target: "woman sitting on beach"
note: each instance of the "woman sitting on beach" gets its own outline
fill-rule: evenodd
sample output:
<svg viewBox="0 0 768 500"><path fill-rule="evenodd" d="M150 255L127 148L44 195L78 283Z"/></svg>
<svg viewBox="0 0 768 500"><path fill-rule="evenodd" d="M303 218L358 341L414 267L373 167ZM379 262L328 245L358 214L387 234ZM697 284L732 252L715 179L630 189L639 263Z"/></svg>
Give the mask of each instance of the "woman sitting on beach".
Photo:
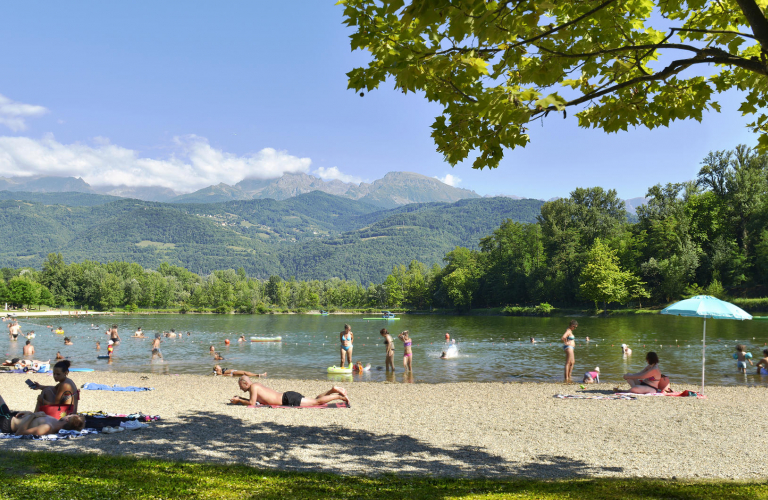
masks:
<svg viewBox="0 0 768 500"><path fill-rule="evenodd" d="M76 414L79 400L79 392L76 385L68 376L71 363L67 360L62 360L55 364L53 370L53 377L57 384L56 386L44 386L34 381L32 388L43 392L38 396L35 412L40 411L42 406L55 405L67 414Z"/></svg>
<svg viewBox="0 0 768 500"><path fill-rule="evenodd" d="M214 375L229 376L242 376L255 377L259 378L268 376L266 371L262 374L255 374L247 371L231 369L223 368L219 365L215 365L213 369Z"/></svg>
<svg viewBox="0 0 768 500"><path fill-rule="evenodd" d="M648 352L645 359L648 364L642 371L635 374L626 374L622 377L630 384L630 392L640 394L645 394L661 392L670 390L668 384L662 384L662 374L658 367L659 359L657 353L653 352Z"/></svg>
<svg viewBox="0 0 768 500"><path fill-rule="evenodd" d="M43 412L33 412L22 411L18 412L10 410L0 395L0 433L8 433L18 435L34 435L57 434L61 429L70 430L82 431L85 425L85 416L71 414L60 419L50 416Z"/></svg>

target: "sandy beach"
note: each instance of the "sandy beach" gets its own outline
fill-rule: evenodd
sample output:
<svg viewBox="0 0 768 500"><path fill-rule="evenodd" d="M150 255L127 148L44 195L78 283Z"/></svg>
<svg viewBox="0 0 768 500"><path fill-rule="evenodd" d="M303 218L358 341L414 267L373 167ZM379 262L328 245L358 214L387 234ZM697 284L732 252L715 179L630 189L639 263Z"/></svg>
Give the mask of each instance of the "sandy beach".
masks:
<svg viewBox="0 0 768 500"><path fill-rule="evenodd" d="M356 383L346 384L352 403L351 409L252 409L227 403L238 391L235 378L187 375L145 375L129 373L72 373L73 381L154 387L155 391L136 393L82 391L81 409L121 413L142 412L163 417L148 429L52 442L0 439L0 449L123 454L178 460L245 464L271 469L361 474L395 473L458 476L565 478L602 476L753 479L768 477L761 436L768 410L768 388L708 387L708 399L647 397L635 401L613 400L559 400L552 395L580 393L577 385L520 383L473 383L429 384ZM23 384L27 375L1 374L0 393L12 410L33 410L36 393ZM293 390L313 396L330 388L332 382L264 379L265 384L279 391ZM609 393L613 383L588 386L586 392ZM32 380L51 385L51 375L31 375Z"/></svg>

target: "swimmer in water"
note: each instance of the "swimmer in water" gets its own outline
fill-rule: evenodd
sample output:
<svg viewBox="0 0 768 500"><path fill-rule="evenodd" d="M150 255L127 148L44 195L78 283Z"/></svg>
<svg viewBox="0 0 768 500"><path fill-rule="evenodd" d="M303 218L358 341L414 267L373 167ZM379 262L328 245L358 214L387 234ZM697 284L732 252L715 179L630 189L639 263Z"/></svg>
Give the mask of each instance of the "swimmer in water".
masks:
<svg viewBox="0 0 768 500"><path fill-rule="evenodd" d="M537 341L533 338L535 337L530 337L530 342L532 343L536 343Z"/></svg>
<svg viewBox="0 0 768 500"><path fill-rule="evenodd" d="M222 357L220 353L216 352L214 354L214 360L223 360L226 359Z"/></svg>
<svg viewBox="0 0 768 500"><path fill-rule="evenodd" d="M99 351L100 351L100 343L101 342L97 341L96 346L96 350Z"/></svg>
<svg viewBox="0 0 768 500"><path fill-rule="evenodd" d="M65 337L64 340L64 345L73 345L73 343L70 339L69 337Z"/></svg>
<svg viewBox="0 0 768 500"><path fill-rule="evenodd" d="M215 355L216 354L214 345L211 345L209 351L209 352L211 355Z"/></svg>
<svg viewBox="0 0 768 500"><path fill-rule="evenodd" d="M58 350L56 356L55 360L61 360L65 359Z"/></svg>
<svg viewBox="0 0 768 500"><path fill-rule="evenodd" d="M238 342L246 342L246 340L244 336L245 335L241 335L238 340Z"/></svg>
<svg viewBox="0 0 768 500"><path fill-rule="evenodd" d="M764 358L760 359L755 365L757 368L757 375L768 375L768 349L763 349Z"/></svg>

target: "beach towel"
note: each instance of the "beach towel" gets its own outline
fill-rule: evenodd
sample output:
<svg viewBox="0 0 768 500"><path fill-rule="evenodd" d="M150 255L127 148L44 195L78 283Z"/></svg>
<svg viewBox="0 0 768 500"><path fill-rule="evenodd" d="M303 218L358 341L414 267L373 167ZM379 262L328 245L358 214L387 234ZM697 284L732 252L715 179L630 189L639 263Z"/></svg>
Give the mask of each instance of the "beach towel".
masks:
<svg viewBox="0 0 768 500"><path fill-rule="evenodd" d="M342 401L338 402L328 403L323 405L307 406L293 406L271 405L259 404L246 406L249 408L270 408L293 409L318 409L341 408L351 408L347 402Z"/></svg>
<svg viewBox="0 0 768 500"><path fill-rule="evenodd" d="M605 400L636 400L638 395L639 394L621 393L617 393L615 394L584 394L568 395L558 394L554 395L555 398L562 399L582 399Z"/></svg>
<svg viewBox="0 0 768 500"><path fill-rule="evenodd" d="M27 439L53 441L64 439L83 437L87 435L98 434L98 431L94 429L89 429L87 428L81 431L67 430L61 430L56 434L49 434L41 436L26 435L22 436L14 434L0 433L0 439Z"/></svg>
<svg viewBox="0 0 768 500"><path fill-rule="evenodd" d="M644 394L624 393L615 393L623 395L630 394L636 396L660 396L683 397L694 397L697 399L706 399L706 395L692 391L686 390L684 391L675 392L655 393Z"/></svg>
<svg viewBox="0 0 768 500"><path fill-rule="evenodd" d="M115 385L111 386L104 384L90 383L86 383L81 386L81 389L86 390L99 390L106 391L129 392L137 392L150 391L154 388L129 386L123 387Z"/></svg>

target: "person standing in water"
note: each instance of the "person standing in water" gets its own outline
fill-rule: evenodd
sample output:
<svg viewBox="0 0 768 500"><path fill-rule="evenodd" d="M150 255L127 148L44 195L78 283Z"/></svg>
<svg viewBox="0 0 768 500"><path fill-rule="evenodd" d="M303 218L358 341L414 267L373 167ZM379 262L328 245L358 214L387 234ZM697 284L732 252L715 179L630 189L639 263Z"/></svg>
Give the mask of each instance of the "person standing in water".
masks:
<svg viewBox="0 0 768 500"><path fill-rule="evenodd" d="M163 358L160 348L161 338L160 334L156 334L152 346L151 357L151 361L155 359L156 356L160 356L159 357L162 362Z"/></svg>
<svg viewBox="0 0 768 500"><path fill-rule="evenodd" d="M399 335L399 339L403 340L404 350L404 356L403 361L404 367L406 372L412 372L412 341L409 335L409 331L405 330Z"/></svg>
<svg viewBox="0 0 768 500"><path fill-rule="evenodd" d="M110 339L115 347L120 343L120 337L118 333L118 326L117 324L113 324L110 330L109 329Z"/></svg>
<svg viewBox="0 0 768 500"><path fill-rule="evenodd" d="M384 336L384 344L386 347L385 363L386 371L394 371L394 344L393 339L386 328L382 328L380 331L380 335Z"/></svg>
<svg viewBox="0 0 768 500"><path fill-rule="evenodd" d="M565 382L571 382L571 376L575 361L575 355L574 351L575 347L575 340L574 331L578 326L578 322L575 320L571 320L568 328L563 335L561 339L563 343L563 348L565 355L564 378Z"/></svg>
<svg viewBox="0 0 768 500"><path fill-rule="evenodd" d="M345 365L345 360L348 359L350 367L352 363L353 341L354 337L353 333L349 324L344 324L344 331L340 332L340 341L341 345L340 349L341 361L341 365L342 369Z"/></svg>
<svg viewBox="0 0 768 500"><path fill-rule="evenodd" d="M17 340L20 335L22 335L21 327L19 325L17 321L13 321L10 325L9 328L9 332L11 340Z"/></svg>

